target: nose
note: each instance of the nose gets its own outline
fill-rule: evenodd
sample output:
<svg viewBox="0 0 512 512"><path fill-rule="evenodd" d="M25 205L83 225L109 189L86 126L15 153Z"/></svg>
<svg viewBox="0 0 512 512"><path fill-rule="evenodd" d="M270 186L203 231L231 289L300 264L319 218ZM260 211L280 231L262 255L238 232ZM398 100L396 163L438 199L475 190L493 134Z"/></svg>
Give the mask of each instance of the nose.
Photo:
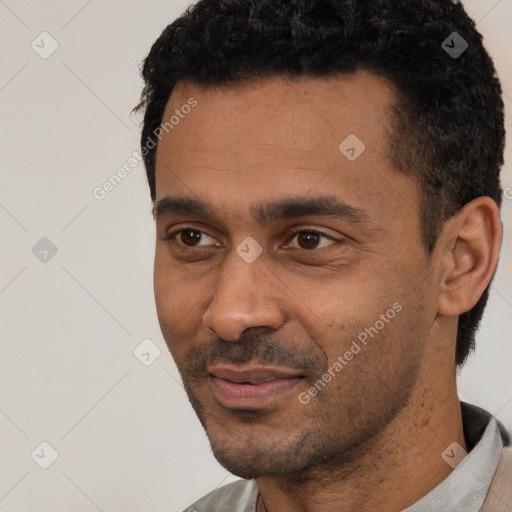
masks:
<svg viewBox="0 0 512 512"><path fill-rule="evenodd" d="M203 317L203 324L220 338L229 341L236 341L245 329L252 328L280 329L285 320L285 316L282 306L283 295L279 291L283 286L280 280L269 270L261 256L251 263L244 261L234 250L225 261L224 272L220 275L213 293L213 297Z"/></svg>

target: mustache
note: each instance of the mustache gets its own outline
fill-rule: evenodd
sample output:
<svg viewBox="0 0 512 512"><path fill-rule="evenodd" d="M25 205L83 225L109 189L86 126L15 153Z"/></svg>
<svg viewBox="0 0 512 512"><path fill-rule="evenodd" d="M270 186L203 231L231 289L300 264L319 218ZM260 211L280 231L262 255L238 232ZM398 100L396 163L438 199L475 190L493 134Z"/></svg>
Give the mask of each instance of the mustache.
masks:
<svg viewBox="0 0 512 512"><path fill-rule="evenodd" d="M292 347L287 343L277 342L266 337L258 336L253 336L233 341L218 339L209 344L192 348L184 359L183 371L190 376L203 376L207 374L207 368L216 364L225 363L236 365L240 365L251 362L267 366L274 366L287 367L307 372L324 373L328 367L327 357L323 361L315 354L301 347Z"/></svg>

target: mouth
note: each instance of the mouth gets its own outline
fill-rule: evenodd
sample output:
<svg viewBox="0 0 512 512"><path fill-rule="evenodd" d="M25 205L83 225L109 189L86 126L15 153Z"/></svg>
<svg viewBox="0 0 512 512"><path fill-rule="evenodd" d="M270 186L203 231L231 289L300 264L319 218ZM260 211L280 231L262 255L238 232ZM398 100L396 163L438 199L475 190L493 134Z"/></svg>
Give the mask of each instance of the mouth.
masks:
<svg viewBox="0 0 512 512"><path fill-rule="evenodd" d="M264 407L291 392L302 380L306 376L290 369L271 367L249 367L243 368L228 366L217 366L209 369L210 384L215 398L224 407L236 409L256 409Z"/></svg>

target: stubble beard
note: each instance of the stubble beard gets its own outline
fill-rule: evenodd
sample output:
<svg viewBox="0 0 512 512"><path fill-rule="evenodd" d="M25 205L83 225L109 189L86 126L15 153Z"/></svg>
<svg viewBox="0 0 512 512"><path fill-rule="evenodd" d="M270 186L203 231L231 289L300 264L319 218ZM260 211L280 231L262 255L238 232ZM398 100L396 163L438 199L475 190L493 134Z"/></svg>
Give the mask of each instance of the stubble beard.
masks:
<svg viewBox="0 0 512 512"><path fill-rule="evenodd" d="M209 439L213 454L220 464L231 473L245 479L254 479L262 477L287 477L298 481L308 479L308 475L319 474L331 475L335 472L343 474L345 467L348 474L363 454L371 449L372 439L387 426L408 403L415 383L411 381L401 387L402 393L395 395L393 401L377 411L366 411L365 417L361 418L360 406L348 405L346 416L336 424L332 420L334 406L328 400L329 395L320 393L315 398L316 409L307 411L304 420L279 429L265 426L265 420L271 416L273 412L253 410L225 410L237 424L236 428L229 431L222 427L222 420L207 412L201 401L184 378L184 386L191 404ZM310 404L301 406L305 409Z"/></svg>

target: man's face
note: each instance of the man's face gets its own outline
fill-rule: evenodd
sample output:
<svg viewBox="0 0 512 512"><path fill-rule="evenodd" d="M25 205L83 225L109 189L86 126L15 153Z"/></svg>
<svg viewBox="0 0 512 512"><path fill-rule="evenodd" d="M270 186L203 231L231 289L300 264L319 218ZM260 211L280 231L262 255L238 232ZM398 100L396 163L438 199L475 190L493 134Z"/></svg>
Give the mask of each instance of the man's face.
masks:
<svg viewBox="0 0 512 512"><path fill-rule="evenodd" d="M174 90L162 119L163 124L180 109L180 120L158 144L156 172L157 233L154 280L157 309L163 335L182 376L190 401L206 430L216 457L229 471L246 478L299 471L319 463L350 456L350 450L377 434L404 408L418 380L437 307L433 271L420 240L420 194L413 180L393 170L386 141L393 93L383 80L361 71L355 75L326 79L305 79L289 82L279 77L248 85L208 89L180 82ZM202 211L196 204L170 201L169 197L201 202L209 211ZM192 97L198 102L194 109L181 108ZM327 215L326 206L339 207Z"/></svg>

